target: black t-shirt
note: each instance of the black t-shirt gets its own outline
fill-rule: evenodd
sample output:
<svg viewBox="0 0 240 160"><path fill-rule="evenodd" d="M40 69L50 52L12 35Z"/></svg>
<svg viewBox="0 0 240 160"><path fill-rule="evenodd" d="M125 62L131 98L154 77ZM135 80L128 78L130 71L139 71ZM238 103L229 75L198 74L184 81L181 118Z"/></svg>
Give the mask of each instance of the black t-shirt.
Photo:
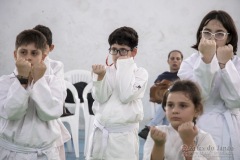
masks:
<svg viewBox="0 0 240 160"><path fill-rule="evenodd" d="M153 82L156 83L158 81L162 81L164 79L171 81L174 81L180 78L177 76L177 73L179 72L171 72L165 71L167 72L164 72L158 76L156 80Z"/></svg>

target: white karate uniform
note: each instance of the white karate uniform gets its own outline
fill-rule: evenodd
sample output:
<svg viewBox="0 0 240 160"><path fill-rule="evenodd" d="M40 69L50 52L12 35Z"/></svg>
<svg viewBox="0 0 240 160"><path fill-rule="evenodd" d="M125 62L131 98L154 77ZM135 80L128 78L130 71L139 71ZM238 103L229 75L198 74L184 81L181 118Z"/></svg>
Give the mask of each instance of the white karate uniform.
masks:
<svg viewBox="0 0 240 160"><path fill-rule="evenodd" d="M60 74L63 70L63 65L60 65L60 69L53 72L45 72L45 75L34 84L29 85L26 90L23 88L19 81L15 76L17 73L16 68L13 74L0 77L0 159L19 159L17 160L26 159L46 159L53 160L66 159L62 155L62 148L65 142L70 139L70 134L62 123L58 118L62 115L63 109L63 103L66 97L66 88L62 77L54 75L52 74L58 71ZM48 64L47 66L47 70L51 71Z"/></svg>
<svg viewBox="0 0 240 160"><path fill-rule="evenodd" d="M216 144L219 149L219 153L222 159L240 160L240 59L238 56L234 56L231 60L227 62L224 69L220 69L216 56L214 56L210 64L206 64L202 61L200 53L195 53L188 58L182 62L178 75L182 79L189 79L194 81L198 83L201 89L202 94L204 102L204 113L200 117L197 124L201 129L211 134ZM226 148L230 150L229 153L225 152Z"/></svg>
<svg viewBox="0 0 240 160"><path fill-rule="evenodd" d="M46 58L45 56L44 62L47 67L47 69L45 73L45 75L54 75L60 77L64 79L64 66L62 62L60 61L53 60L49 58L49 56L47 56Z"/></svg>
<svg viewBox="0 0 240 160"><path fill-rule="evenodd" d="M49 56L47 56L46 58L45 56L44 62L47 68L46 72L45 70L45 75L53 75L58 77L61 78L62 87L63 87L65 91L66 89L64 78L64 66L62 62L60 61L54 60L49 58ZM61 131L62 139L61 137L57 143L57 145L61 148L58 150L60 150L61 160L65 160L66 158L65 154L64 143L71 139L71 135L70 134L60 119L57 119L58 124L61 126ZM58 83L60 83L59 81Z"/></svg>
<svg viewBox="0 0 240 160"><path fill-rule="evenodd" d="M219 160L219 157L216 145L210 134L198 129L198 133L194 140L196 146L194 152L193 156L193 160ZM184 160L185 158L182 152L182 148L183 144L178 132L170 125L169 126L163 125L161 126L156 126L156 127L167 134L166 138L164 154L164 160ZM154 144L154 142L151 136L151 134L148 134L148 136L144 145L144 147L143 160L149 160L151 159L151 155Z"/></svg>
<svg viewBox="0 0 240 160"><path fill-rule="evenodd" d="M117 69L113 66L106 68L106 73L103 80L99 81L93 80L93 87L92 94L95 101L93 105L93 110L95 115L95 119L92 143L90 145L88 156L90 155L90 159L119 160L139 160L139 152L138 135L139 123L143 118L143 107L141 99L144 95L145 90L147 85L148 77L147 71L143 68L138 68L134 61L132 57L128 59L117 60Z"/></svg>

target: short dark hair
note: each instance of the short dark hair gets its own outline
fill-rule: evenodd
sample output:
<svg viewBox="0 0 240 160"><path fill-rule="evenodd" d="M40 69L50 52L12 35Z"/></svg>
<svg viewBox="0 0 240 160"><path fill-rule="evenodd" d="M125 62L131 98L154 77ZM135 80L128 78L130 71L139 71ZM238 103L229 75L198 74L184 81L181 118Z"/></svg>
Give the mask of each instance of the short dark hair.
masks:
<svg viewBox="0 0 240 160"><path fill-rule="evenodd" d="M238 36L236 27L234 22L230 15L226 12L221 10L214 10L212 11L211 11L203 18L197 31L197 32L196 36L197 40L196 44L195 44L191 47L197 50L198 50L198 46L200 42L201 38L201 32L206 25L207 25L209 21L214 20L214 19L220 21L225 29L226 29L229 34L229 35L231 39L228 44L231 44L233 47L233 51L236 56L237 49L238 37Z"/></svg>
<svg viewBox="0 0 240 160"><path fill-rule="evenodd" d="M171 54L171 53L175 52L179 52L181 56L181 59L183 59L183 55L181 51L177 50L173 50L171 51L170 51L168 55L168 60L170 58Z"/></svg>
<svg viewBox="0 0 240 160"><path fill-rule="evenodd" d="M119 28L113 31L109 36L108 41L110 46L114 45L112 44L126 45L130 47L132 49L136 47L137 47L138 43L138 35L137 33L133 28L124 26L124 27Z"/></svg>
<svg viewBox="0 0 240 160"><path fill-rule="evenodd" d="M47 39L47 43L50 47L52 44L52 34L51 30L47 27L42 25L38 25L33 28L33 29L38 31L42 33L46 38Z"/></svg>
<svg viewBox="0 0 240 160"><path fill-rule="evenodd" d="M17 50L20 46L24 45L28 45L29 44L34 43L36 48L42 50L42 52L44 52L46 47L47 41L45 36L40 32L36 30L30 29L26 30L25 30L19 33L16 38L15 45L15 50Z"/></svg>
<svg viewBox="0 0 240 160"><path fill-rule="evenodd" d="M162 104L163 109L165 112L165 108L167 104L167 99L169 94L175 92L184 92L185 95L192 101L194 105L196 110L201 114L203 113L203 106L202 102L201 93L199 88L197 84L189 80L177 80L175 81L174 81L172 86L164 93Z"/></svg>

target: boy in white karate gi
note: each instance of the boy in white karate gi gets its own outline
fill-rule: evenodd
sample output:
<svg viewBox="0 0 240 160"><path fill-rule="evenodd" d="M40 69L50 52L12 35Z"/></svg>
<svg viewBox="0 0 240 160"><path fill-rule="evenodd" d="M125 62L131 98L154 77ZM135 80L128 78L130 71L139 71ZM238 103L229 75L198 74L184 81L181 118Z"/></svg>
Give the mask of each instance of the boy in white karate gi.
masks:
<svg viewBox="0 0 240 160"><path fill-rule="evenodd" d="M52 42L52 34L51 29L43 25L36 25L33 29L38 31L42 33L46 38L47 42L47 46L45 51L44 53L46 56L44 60L45 65L46 63L47 69L45 73L46 74L53 75L61 77L64 79L64 66L62 62L60 61L54 60L50 58L49 57L49 53L52 52L55 46L54 45Z"/></svg>
<svg viewBox="0 0 240 160"><path fill-rule="evenodd" d="M55 46L54 45L52 42L52 33L49 27L42 25L38 24L40 25L36 25L33 29L38 31L42 33L46 38L47 42L46 48L44 53L46 56L44 60L44 62L47 68L44 75L50 75L59 77L60 78L58 79L62 81L58 83L62 83L62 89L63 87L65 91L66 89L64 77L64 66L62 62L60 61L54 60L49 58L49 53L52 52ZM60 142L59 140L60 144L61 145L69 140L70 140L71 137L69 132L68 131L65 127L60 119L57 119L58 122L61 127L62 134L62 139ZM61 154L61 160L65 160L65 151L64 146L62 146L60 154ZM63 108L63 112L64 112L66 108Z"/></svg>
<svg viewBox="0 0 240 160"><path fill-rule="evenodd" d="M98 64L92 66L93 71L96 75L93 81L93 87L92 94L95 101L93 105L93 109L95 116L94 128L92 141L90 144L88 159L121 160L139 160L139 142L138 135L139 123L143 118L143 107L141 99L143 98L148 79L148 72L143 68L139 68L133 60L137 53L138 37L137 31L129 27L121 27L111 33L108 40L110 47L108 52L112 55L113 65L109 66Z"/></svg>
<svg viewBox="0 0 240 160"><path fill-rule="evenodd" d="M16 70L11 74L0 77L0 155L0 159L19 159L17 160L26 159L62 159L60 152L63 147L62 131L62 127L57 120L61 116L63 103L66 97L66 91L59 77L52 75L45 75L45 73L47 68L43 61L46 55L44 54L47 43L44 35L38 31L34 30L23 30L16 38L14 56L16 63Z"/></svg>

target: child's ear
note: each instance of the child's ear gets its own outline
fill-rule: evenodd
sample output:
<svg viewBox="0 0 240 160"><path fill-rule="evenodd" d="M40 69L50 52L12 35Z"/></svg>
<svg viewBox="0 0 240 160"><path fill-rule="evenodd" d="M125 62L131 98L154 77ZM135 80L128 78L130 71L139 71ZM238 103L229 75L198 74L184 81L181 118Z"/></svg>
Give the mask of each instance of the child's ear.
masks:
<svg viewBox="0 0 240 160"><path fill-rule="evenodd" d="M15 49L14 54L14 58L16 62L17 59L17 51Z"/></svg>
<svg viewBox="0 0 240 160"><path fill-rule="evenodd" d="M194 123L194 127L196 125L196 121L197 117L194 117L192 122Z"/></svg>
<svg viewBox="0 0 240 160"><path fill-rule="evenodd" d="M195 111L194 117L198 117L199 116L199 112L200 111L196 110Z"/></svg>
<svg viewBox="0 0 240 160"><path fill-rule="evenodd" d="M169 63L169 58L167 61L168 65Z"/></svg>
<svg viewBox="0 0 240 160"><path fill-rule="evenodd" d="M55 46L53 44L49 47L50 53L54 48Z"/></svg>
<svg viewBox="0 0 240 160"><path fill-rule="evenodd" d="M232 37L231 35L228 35L227 42L227 44L231 41Z"/></svg>
<svg viewBox="0 0 240 160"><path fill-rule="evenodd" d="M42 54L42 60L44 61L47 55L43 53Z"/></svg>
<svg viewBox="0 0 240 160"><path fill-rule="evenodd" d="M137 53L137 48L135 48L137 47L133 48L132 53L131 51L132 57L135 57Z"/></svg>
<svg viewBox="0 0 240 160"><path fill-rule="evenodd" d="M195 115L193 116L197 117L200 116L203 112L203 105L202 104L198 104L195 108Z"/></svg>

